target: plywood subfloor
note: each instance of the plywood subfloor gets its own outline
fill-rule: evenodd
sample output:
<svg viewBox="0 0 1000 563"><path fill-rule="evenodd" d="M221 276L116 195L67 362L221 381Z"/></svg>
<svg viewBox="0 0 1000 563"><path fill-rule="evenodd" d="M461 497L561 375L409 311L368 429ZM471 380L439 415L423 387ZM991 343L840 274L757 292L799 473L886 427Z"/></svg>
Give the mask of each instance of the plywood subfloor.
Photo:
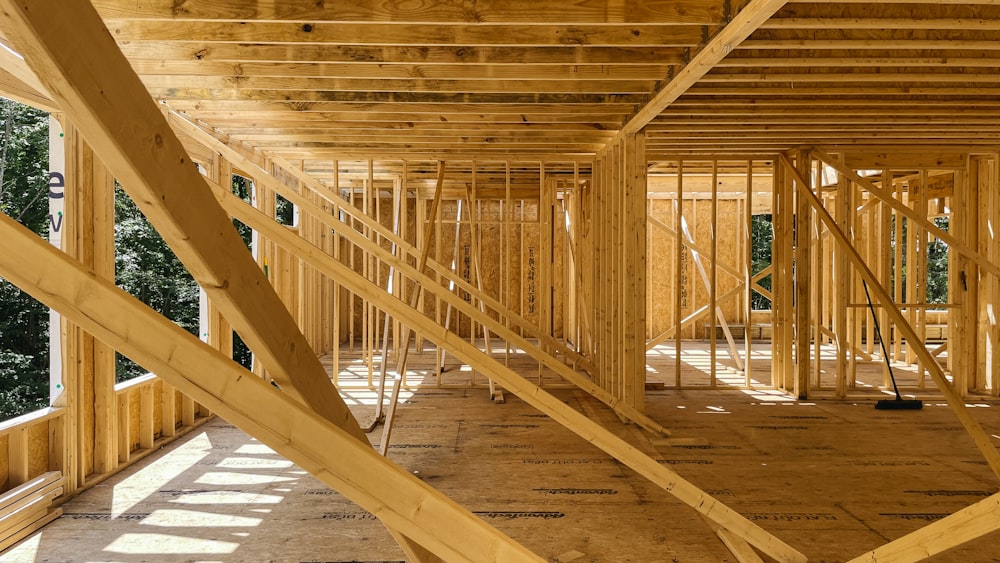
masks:
<svg viewBox="0 0 1000 563"><path fill-rule="evenodd" d="M870 402L798 402L772 392L730 391L660 391L649 394L649 414L675 431L675 436L707 438L709 447L668 447L633 427L622 426L615 416L579 391L556 390L558 397L594 418L817 561L843 561L997 492L997 483L947 407L931 401L922 412L875 412ZM484 390L424 389L403 395L389 457L546 558L579 552L578 562L717 562L734 560L696 514L647 481L509 394L505 404L492 404ZM403 556L377 521L267 448L221 420L213 420L182 441L65 504L66 515L4 555L7 561L396 561ZM936 561L1000 561L1000 535L994 533ZM1000 436L1000 409L983 403L972 410L993 437ZM356 391L351 402L360 420L371 418L371 391ZM369 435L377 442L381 431Z"/></svg>
<svg viewBox="0 0 1000 563"><path fill-rule="evenodd" d="M680 389L742 388L747 389L771 389L771 341L754 341L751 348L749 384L743 371L739 369L724 338L718 338L715 359L715 382L711 376L711 346L709 340L684 340L680 352ZM446 354L443 360L444 371L438 372L436 350L428 344L422 351L412 350L408 356L407 385L476 386L484 387L489 383L486 376L472 370L454 357ZM369 359L364 353L359 342L352 346L344 343L339 352L338 383L346 386L377 385L381 364L381 349ZM570 385L554 371L544 366L539 368L538 362L520 350L514 349L508 354L502 343L494 340L492 357L539 385L549 388ZM877 352L871 359L856 358L856 385L848 390L848 396L875 398L890 392L888 369ZM677 390L677 351L673 341L656 346L646 353L646 381L655 386ZM817 370L815 348L810 352L813 361L810 379L811 392L818 396L834 397L836 386L836 347L829 344L821 344ZM919 370L917 365L894 361L891 365L900 391L909 396L942 396L928 374ZM744 340L735 340L742 364L746 354ZM396 368L396 356L390 352L388 362L390 373ZM333 357L328 355L321 358L328 370L332 371ZM937 357L943 366L947 365L947 352ZM486 349L484 342L480 339L473 342L482 350Z"/></svg>

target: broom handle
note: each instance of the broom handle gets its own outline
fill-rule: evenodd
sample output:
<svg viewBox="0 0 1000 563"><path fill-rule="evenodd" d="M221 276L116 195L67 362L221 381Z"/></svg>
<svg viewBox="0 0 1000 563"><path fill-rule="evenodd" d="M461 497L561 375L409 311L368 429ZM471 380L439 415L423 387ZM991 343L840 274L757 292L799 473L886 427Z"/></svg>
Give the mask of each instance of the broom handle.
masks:
<svg viewBox="0 0 1000 563"><path fill-rule="evenodd" d="M882 336L881 336L879 324L872 303L867 285L864 279L862 279L863 286L870 311L871 311L875 331L878 338L883 353L883 357L888 370L897 400L902 400L894 376L889 357Z"/></svg>

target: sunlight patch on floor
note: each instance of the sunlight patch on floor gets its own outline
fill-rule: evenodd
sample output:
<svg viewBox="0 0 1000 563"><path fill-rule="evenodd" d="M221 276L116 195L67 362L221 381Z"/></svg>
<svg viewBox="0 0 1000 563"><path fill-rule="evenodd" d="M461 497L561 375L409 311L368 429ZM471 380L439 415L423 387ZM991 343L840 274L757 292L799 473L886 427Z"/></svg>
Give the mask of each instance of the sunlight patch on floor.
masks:
<svg viewBox="0 0 1000 563"><path fill-rule="evenodd" d="M246 486L291 481L296 481L296 478L288 477L281 477L263 474L244 473L217 471L210 471L200 476L195 480L195 484L206 485Z"/></svg>
<svg viewBox="0 0 1000 563"><path fill-rule="evenodd" d="M238 543L165 534L153 533L126 533L119 536L103 550L112 553L141 555L222 554L231 554L239 547Z"/></svg>
<svg viewBox="0 0 1000 563"><path fill-rule="evenodd" d="M166 527L184 527L199 528L222 527L255 527L260 525L262 519L236 515L177 509L157 509L141 521L143 525Z"/></svg>
<svg viewBox="0 0 1000 563"><path fill-rule="evenodd" d="M182 494L172 502L183 504L205 505L214 504L276 504L281 502L284 497L280 496L255 493L232 491L210 491L206 492L194 492L186 494Z"/></svg>
<svg viewBox="0 0 1000 563"><path fill-rule="evenodd" d="M204 431L186 441L182 446L172 450L146 467L142 474L137 473L124 479L113 487L111 517L115 518L127 512L168 483L181 471L186 471L208 456L213 445Z"/></svg>

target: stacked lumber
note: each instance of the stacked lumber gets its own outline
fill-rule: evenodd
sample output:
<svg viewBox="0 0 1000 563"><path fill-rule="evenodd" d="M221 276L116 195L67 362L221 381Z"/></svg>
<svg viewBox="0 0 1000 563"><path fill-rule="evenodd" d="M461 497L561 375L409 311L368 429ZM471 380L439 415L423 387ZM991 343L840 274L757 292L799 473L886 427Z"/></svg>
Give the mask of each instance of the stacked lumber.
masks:
<svg viewBox="0 0 1000 563"><path fill-rule="evenodd" d="M59 471L50 471L30 480L0 495L0 551L7 549L47 524L62 514L62 508L52 508L53 501L63 494L65 479Z"/></svg>

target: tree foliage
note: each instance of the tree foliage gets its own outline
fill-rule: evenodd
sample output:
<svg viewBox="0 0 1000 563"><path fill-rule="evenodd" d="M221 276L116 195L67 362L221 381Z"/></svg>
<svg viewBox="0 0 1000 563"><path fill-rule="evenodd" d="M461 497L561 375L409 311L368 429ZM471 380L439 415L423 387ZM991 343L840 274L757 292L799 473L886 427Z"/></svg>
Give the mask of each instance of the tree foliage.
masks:
<svg viewBox="0 0 1000 563"><path fill-rule="evenodd" d="M48 309L12 284L0 278L0 419L7 419L46 406L48 402ZM48 114L9 100L0 98L0 210L45 238L48 233Z"/></svg>
<svg viewBox="0 0 1000 563"><path fill-rule="evenodd" d="M189 332L197 335L199 318L199 292L197 284L180 261L169 248L162 238L120 186L115 186L115 264L117 285ZM147 373L141 367L123 356L118 355L116 379L122 381Z"/></svg>
<svg viewBox="0 0 1000 563"><path fill-rule="evenodd" d="M243 342L238 333L233 332L233 359L242 366L248 369L252 369L253 356L248 346ZM252 180L238 175L232 175L231 191L247 203L252 203ZM248 226L236 219L232 219L234 226L248 248L250 248L252 243L252 229Z"/></svg>
<svg viewBox="0 0 1000 563"><path fill-rule="evenodd" d="M928 303L947 303L948 297L948 245L936 238L928 243L927 270L927 278L926 299ZM939 217L934 220L936 226L948 232L949 222L948 217Z"/></svg>
<svg viewBox="0 0 1000 563"><path fill-rule="evenodd" d="M772 258L773 227L771 214L764 215L753 215L751 227L751 271L754 276L772 264ZM768 298L754 290L751 294L751 310L770 310L771 302ZM768 274L757 283L765 289L770 290L772 277Z"/></svg>

